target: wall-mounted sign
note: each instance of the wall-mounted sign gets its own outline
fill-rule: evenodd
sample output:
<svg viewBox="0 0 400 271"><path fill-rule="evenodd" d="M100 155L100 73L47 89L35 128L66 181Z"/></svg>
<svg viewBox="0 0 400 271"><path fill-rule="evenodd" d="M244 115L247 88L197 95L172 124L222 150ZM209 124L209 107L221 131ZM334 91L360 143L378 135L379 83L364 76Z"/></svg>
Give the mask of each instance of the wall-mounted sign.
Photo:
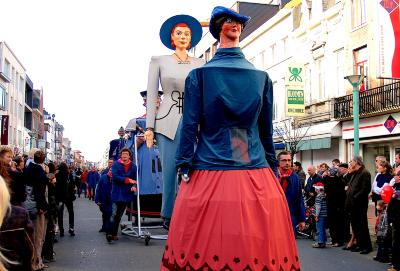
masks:
<svg viewBox="0 0 400 271"><path fill-rule="evenodd" d="M285 81L286 102L286 106L285 115L287 116L304 116L305 112L304 95L304 65L297 63L292 63L288 65Z"/></svg>
<svg viewBox="0 0 400 271"><path fill-rule="evenodd" d="M8 145L8 136L9 120L9 116L7 115L2 115L1 118L1 144L4 145Z"/></svg>

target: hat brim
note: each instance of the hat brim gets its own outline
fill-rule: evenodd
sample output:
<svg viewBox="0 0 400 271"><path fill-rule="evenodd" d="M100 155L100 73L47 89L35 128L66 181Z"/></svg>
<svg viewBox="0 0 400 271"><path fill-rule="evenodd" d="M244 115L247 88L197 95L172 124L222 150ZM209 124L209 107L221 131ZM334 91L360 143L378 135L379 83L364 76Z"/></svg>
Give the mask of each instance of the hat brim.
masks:
<svg viewBox="0 0 400 271"><path fill-rule="evenodd" d="M219 40L219 34L218 26L216 23L219 18L224 17L229 17L242 24L243 28L248 22L251 18L251 17L243 15L240 14L232 10L222 6L216 6L213 10L211 16L209 27L209 30L212 35L215 39Z"/></svg>
<svg viewBox="0 0 400 271"><path fill-rule="evenodd" d="M187 24L191 31L192 32L190 44L190 49L194 47L198 44L202 37L202 27L199 21L193 17L188 15L180 14L182 15L176 15L171 17L165 21L162 25L160 29L160 38L163 44L168 48L172 50L176 49L172 47L171 40L171 31L177 24L182 23Z"/></svg>

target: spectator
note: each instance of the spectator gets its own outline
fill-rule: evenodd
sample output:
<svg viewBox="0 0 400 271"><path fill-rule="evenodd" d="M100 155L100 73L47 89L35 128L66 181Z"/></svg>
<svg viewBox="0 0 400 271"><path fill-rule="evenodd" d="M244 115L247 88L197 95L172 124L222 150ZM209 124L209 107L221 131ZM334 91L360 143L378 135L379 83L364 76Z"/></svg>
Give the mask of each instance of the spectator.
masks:
<svg viewBox="0 0 400 271"><path fill-rule="evenodd" d="M378 215L377 202L382 199L381 196L381 191L383 187L385 184L389 184L390 181L393 177L392 172L392 168L389 162L385 161L379 161L377 167L377 173L373 182L372 186L372 190L371 194L372 200L375 204L375 213L376 217Z"/></svg>
<svg viewBox="0 0 400 271"><path fill-rule="evenodd" d="M317 231L317 243L314 243L313 246L315 248L325 248L327 239L326 235L327 211L327 207L326 196L324 191L324 187L323 183L319 182L319 183L314 184L314 188L317 194L316 196L315 203L315 216Z"/></svg>
<svg viewBox="0 0 400 271"><path fill-rule="evenodd" d="M2 226L3 221L7 213L10 208L10 196L8 188L6 183L4 179L0 175L0 226ZM8 260L3 256L2 251L1 249L0 252L0 271L6 271L5 267L4 266L4 262Z"/></svg>
<svg viewBox="0 0 400 271"><path fill-rule="evenodd" d="M386 205L382 200L378 200L376 207L376 208L378 212L378 216L376 220L375 232L376 232L378 248L377 255L372 258L376 261L382 262L386 263L389 262L389 250L391 247L389 235L389 226L387 214L386 209Z"/></svg>
<svg viewBox="0 0 400 271"><path fill-rule="evenodd" d="M304 171L303 172L302 164L300 162L296 161L295 163L294 161L294 170L297 175L298 175L301 185L301 186L303 190L305 185L306 175Z"/></svg>
<svg viewBox="0 0 400 271"><path fill-rule="evenodd" d="M327 163L322 163L319 165L319 169L317 173L322 177L325 172L329 169L329 167Z"/></svg>
<svg viewBox="0 0 400 271"><path fill-rule="evenodd" d="M337 169L339 166L341 164L339 159L333 159L332 162L332 167Z"/></svg>
<svg viewBox="0 0 400 271"><path fill-rule="evenodd" d="M55 176L56 168L54 163L50 162L47 166L46 170L48 170L47 175L49 179L49 183L47 187L48 199L49 207L46 213L47 223L45 240L43 246L42 252L43 262L46 263L50 262L55 261L54 254L54 249L55 235L57 222L58 208L56 200L56 180Z"/></svg>
<svg viewBox="0 0 400 271"><path fill-rule="evenodd" d="M75 185L70 175L69 169L66 163L62 162L59 167L56 176L57 181L56 184L56 200L58 207L58 224L60 232L60 237L64 237L63 214L64 210L64 206L66 206L68 211L69 217L69 231L68 231L71 236L75 236L74 225L74 213L73 202L75 199L75 192L74 194Z"/></svg>
<svg viewBox="0 0 400 271"><path fill-rule="evenodd" d="M94 165L92 169L88 174L87 181L89 193L89 200L93 200L94 201L95 194L95 190L96 186L100 179L100 176L95 166Z"/></svg>
<svg viewBox="0 0 400 271"><path fill-rule="evenodd" d="M365 168L364 164L361 157L357 156L352 159L349 166L349 171L352 175L347 193L345 208L350 217L350 221L358 246L352 249L353 252L359 252L362 254L369 254L372 250L372 246L368 226L367 212L368 208L368 196L371 190L371 175Z"/></svg>
<svg viewBox="0 0 400 271"><path fill-rule="evenodd" d="M110 168L108 173L102 175L98 184L96 188L95 202L99 207L100 210L102 214L102 226L99 232L106 232L107 224L109 223L112 210L111 192L112 188L112 172Z"/></svg>
<svg viewBox="0 0 400 271"><path fill-rule="evenodd" d="M78 193L78 197L80 197L81 192L83 192L86 199L87 195L87 182L88 172L86 168L83 168L83 171L81 175L81 179L80 182L81 180L80 188Z"/></svg>
<svg viewBox="0 0 400 271"><path fill-rule="evenodd" d="M318 182L321 182L322 179L321 176L316 173L316 169L315 167L311 165L312 166L308 166L307 171L308 171L309 177L307 180L307 182L304 189L305 193L306 204L308 207L313 206L315 202L315 198L316 194L313 185Z"/></svg>
<svg viewBox="0 0 400 271"><path fill-rule="evenodd" d="M130 160L131 154L128 148L123 148L121 151L121 158L115 162L112 167L112 190L111 194L112 204L112 212L109 225L107 227L107 231L106 238L108 242L114 241L118 239L117 235L120 221L123 214L127 206L133 199L134 192L136 191L136 172L137 168L133 161Z"/></svg>
<svg viewBox="0 0 400 271"><path fill-rule="evenodd" d="M8 176L2 176L9 180L10 184L11 196L11 204L18 206L21 206L22 202L24 202L26 197L25 192L25 182L23 173L20 172L15 169L12 169L11 165L12 161L13 153L12 148L6 145L2 145L0 148L0 159L6 171Z"/></svg>
<svg viewBox="0 0 400 271"><path fill-rule="evenodd" d="M388 271L400 271L400 169L396 174L396 175L391 182L391 184L395 190L392 198L389 203L387 211L389 223L391 225L392 231L392 268L388 269Z"/></svg>
<svg viewBox="0 0 400 271"><path fill-rule="evenodd" d="M346 195L344 182L337 176L338 171L336 167L332 167L332 168L328 170L326 177L323 178L324 187L326 195L327 209L327 225L329 225L329 229L330 235L332 239L332 246L335 247L343 246L345 239L345 223L346 219L345 216L344 207Z"/></svg>
<svg viewBox="0 0 400 271"><path fill-rule="evenodd" d="M27 185L31 187L36 205L36 210L35 219L33 220L34 228L34 244L36 255L34 255L33 270L42 270L44 266L41 255L42 253L43 244L45 240L45 236L47 223L45 216L45 214L48 209L48 204L46 196L46 188L49 182L49 180L42 166L45 160L45 155L43 151L39 150L40 151L35 152L33 162L29 163L28 167L25 169L24 173L26 177Z"/></svg>
<svg viewBox="0 0 400 271"><path fill-rule="evenodd" d="M395 162L392 167L395 168L396 168L400 167L400 152L399 152L395 154Z"/></svg>
<svg viewBox="0 0 400 271"><path fill-rule="evenodd" d="M291 170L291 165L292 161L290 153L286 151L282 151L277 156L279 163L278 174L280 183L285 194L289 209L293 228L296 236L296 226L299 225L299 230L303 230L305 225L305 211L304 200L303 200L301 184L298 176L295 172Z"/></svg>

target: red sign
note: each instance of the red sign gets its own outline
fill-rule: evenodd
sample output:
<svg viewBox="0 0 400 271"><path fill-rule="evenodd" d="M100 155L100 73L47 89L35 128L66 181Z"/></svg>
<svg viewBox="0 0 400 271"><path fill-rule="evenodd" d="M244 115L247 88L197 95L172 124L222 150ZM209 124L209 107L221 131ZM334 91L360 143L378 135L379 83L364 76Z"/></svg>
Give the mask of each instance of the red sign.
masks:
<svg viewBox="0 0 400 271"><path fill-rule="evenodd" d="M9 120L9 116L7 115L2 115L1 118L1 144L4 145L8 145L8 134Z"/></svg>

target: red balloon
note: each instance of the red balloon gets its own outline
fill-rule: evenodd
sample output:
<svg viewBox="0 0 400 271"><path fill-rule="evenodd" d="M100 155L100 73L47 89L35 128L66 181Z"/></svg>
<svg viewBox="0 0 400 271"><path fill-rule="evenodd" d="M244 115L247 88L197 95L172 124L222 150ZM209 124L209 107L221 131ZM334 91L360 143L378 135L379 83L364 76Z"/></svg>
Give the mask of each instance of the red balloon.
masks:
<svg viewBox="0 0 400 271"><path fill-rule="evenodd" d="M381 196L383 201L388 204L390 201L392 197L394 191L393 187L390 186L386 186L382 188L381 192Z"/></svg>

